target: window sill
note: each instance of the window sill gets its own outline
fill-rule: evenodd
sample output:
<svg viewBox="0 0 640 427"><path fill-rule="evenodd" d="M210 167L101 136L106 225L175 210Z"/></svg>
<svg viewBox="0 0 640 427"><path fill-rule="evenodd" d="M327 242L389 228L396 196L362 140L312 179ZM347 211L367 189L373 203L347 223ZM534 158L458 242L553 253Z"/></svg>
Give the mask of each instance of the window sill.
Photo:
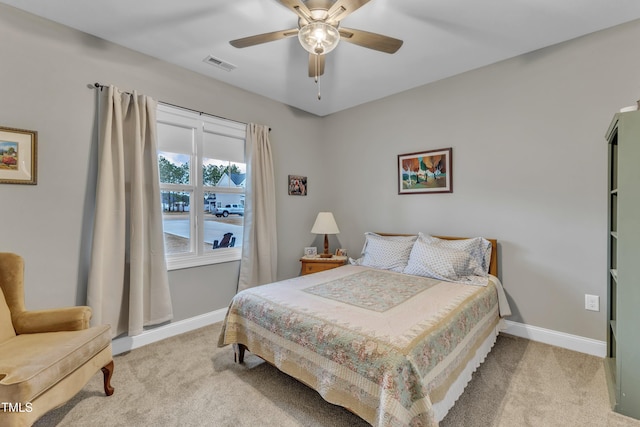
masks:
<svg viewBox="0 0 640 427"><path fill-rule="evenodd" d="M222 263L236 261L240 261L241 257L241 247L237 247L233 248L224 248L216 249L215 252L208 255L196 256L191 254L187 254L182 256L172 256L167 258L167 271L175 270Z"/></svg>

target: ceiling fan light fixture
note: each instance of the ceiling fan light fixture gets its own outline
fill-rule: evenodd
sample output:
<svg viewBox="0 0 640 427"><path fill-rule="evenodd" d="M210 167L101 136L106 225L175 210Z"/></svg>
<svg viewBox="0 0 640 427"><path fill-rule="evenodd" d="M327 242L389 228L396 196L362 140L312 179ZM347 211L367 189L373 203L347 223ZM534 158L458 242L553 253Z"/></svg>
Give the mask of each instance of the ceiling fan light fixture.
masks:
<svg viewBox="0 0 640 427"><path fill-rule="evenodd" d="M332 51L337 45L340 40L340 35L338 30L333 26L323 22L313 22L302 27L298 33L298 37L301 44L305 50L312 54L319 55L323 55Z"/></svg>

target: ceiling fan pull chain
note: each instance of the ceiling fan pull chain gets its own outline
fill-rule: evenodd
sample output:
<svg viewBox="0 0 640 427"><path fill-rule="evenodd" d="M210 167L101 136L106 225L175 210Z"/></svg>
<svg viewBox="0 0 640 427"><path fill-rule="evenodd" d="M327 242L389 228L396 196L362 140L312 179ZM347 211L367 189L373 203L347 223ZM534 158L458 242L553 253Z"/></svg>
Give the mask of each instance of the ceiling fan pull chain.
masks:
<svg viewBox="0 0 640 427"><path fill-rule="evenodd" d="M321 100L320 82L319 76L317 76L316 75L315 80L317 87L318 91L317 96L318 100Z"/></svg>
<svg viewBox="0 0 640 427"><path fill-rule="evenodd" d="M315 56L315 81L317 85L318 92L317 94L318 100L321 100L320 83L318 74L319 66L319 56L317 53Z"/></svg>

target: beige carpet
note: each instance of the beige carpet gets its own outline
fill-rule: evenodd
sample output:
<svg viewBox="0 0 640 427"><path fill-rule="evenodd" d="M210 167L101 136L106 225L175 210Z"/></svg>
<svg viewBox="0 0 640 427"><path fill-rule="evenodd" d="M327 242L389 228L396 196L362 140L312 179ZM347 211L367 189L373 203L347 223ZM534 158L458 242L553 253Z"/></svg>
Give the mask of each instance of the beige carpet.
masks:
<svg viewBox="0 0 640 427"><path fill-rule="evenodd" d="M248 353L244 365L233 364L233 352L230 346L219 350L216 346L220 323L116 356L112 384L115 388L114 396L106 397L102 392L102 374L97 374L87 386L68 404L45 415L34 426L252 426L294 427L299 426L367 426L365 422L342 408L327 403L315 392ZM462 397L441 423L441 427L476 426L587 426L602 427L640 426L640 422L612 412L609 407L602 359L505 335L501 335L484 364L478 369Z"/></svg>

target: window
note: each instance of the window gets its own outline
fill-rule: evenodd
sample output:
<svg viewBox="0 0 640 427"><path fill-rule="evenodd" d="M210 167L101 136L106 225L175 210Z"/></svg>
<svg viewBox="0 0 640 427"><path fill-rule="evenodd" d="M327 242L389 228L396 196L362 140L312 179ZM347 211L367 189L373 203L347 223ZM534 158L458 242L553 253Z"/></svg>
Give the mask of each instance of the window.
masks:
<svg viewBox="0 0 640 427"><path fill-rule="evenodd" d="M157 114L158 156L163 217L164 237L168 268L173 269L230 261L240 259L243 233L246 166L244 162L244 146L246 135L246 125L196 113L159 103Z"/></svg>

